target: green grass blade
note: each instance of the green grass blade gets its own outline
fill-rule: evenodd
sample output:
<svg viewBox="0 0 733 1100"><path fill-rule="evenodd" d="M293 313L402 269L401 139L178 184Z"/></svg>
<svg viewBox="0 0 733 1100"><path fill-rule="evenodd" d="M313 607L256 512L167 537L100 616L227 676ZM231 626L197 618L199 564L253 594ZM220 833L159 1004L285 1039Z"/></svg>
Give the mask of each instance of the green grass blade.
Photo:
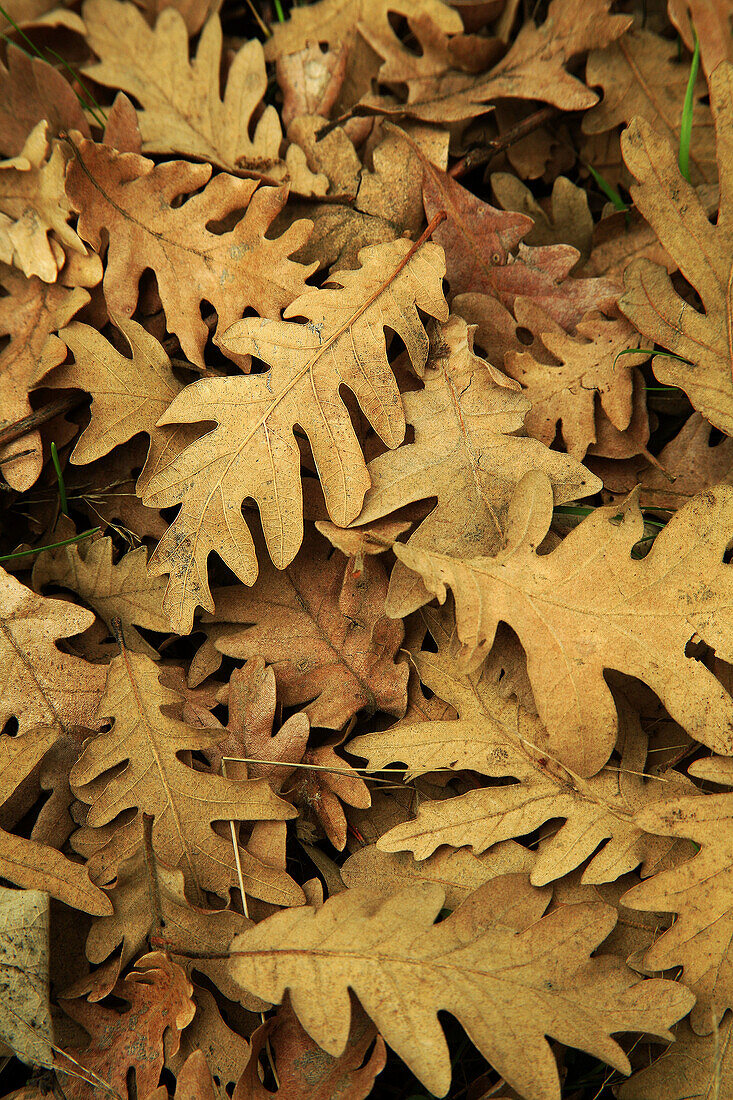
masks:
<svg viewBox="0 0 733 1100"><path fill-rule="evenodd" d="M285 23L285 18L281 2L281 0L274 0L274 5L277 18L280 23Z"/></svg>
<svg viewBox="0 0 733 1100"><path fill-rule="evenodd" d="M618 191L607 181L603 175L588 162L583 161L584 165L591 174L597 185L619 212L627 213L630 207L624 201Z"/></svg>
<svg viewBox="0 0 733 1100"><path fill-rule="evenodd" d="M689 160L691 141L695 90L699 68L700 54L700 43L693 24L692 31L694 43L694 49L690 72L681 117L679 155L678 160L680 172L686 180L690 182L689 167Z"/></svg>
<svg viewBox="0 0 733 1100"><path fill-rule="evenodd" d="M56 474L58 485L58 490L60 509L63 514L69 516L66 488L55 442L51 442L50 448L52 460Z"/></svg>
<svg viewBox="0 0 733 1100"><path fill-rule="evenodd" d="M38 554L46 550L50 550L63 547L78 542L91 536L101 531L101 527L96 527L68 539L53 544L49 544L26 551L22 551L0 556L0 563L24 557Z"/></svg>

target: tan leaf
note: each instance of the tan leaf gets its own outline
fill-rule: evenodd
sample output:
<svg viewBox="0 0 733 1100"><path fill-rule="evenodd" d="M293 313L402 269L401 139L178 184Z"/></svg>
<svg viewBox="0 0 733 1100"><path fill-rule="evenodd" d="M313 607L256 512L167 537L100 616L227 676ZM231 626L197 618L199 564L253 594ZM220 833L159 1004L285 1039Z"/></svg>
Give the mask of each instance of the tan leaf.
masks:
<svg viewBox="0 0 733 1100"><path fill-rule="evenodd" d="M306 241L309 223L299 222L275 241L263 235L286 201L286 190L275 188L257 189L257 183L222 173L211 180L212 167L171 160L159 165L134 154L120 154L106 146L83 140L75 144L76 156L67 178L67 190L75 209L80 210L79 233L99 252L104 232L110 235L104 284L106 302L114 317L130 318L138 303L138 283L145 268L154 269L169 329L177 334L188 359L203 367L203 349L210 332L200 315L199 304L204 299L216 309L221 332L252 306L263 316L276 317L303 289L310 270L287 258ZM246 207L245 211L232 230L215 234L206 226ZM196 192L180 205L172 205L174 198Z"/></svg>
<svg viewBox="0 0 733 1100"><path fill-rule="evenodd" d="M617 1094L620 1100L714 1100L733 1100L733 1047L731 1032L733 1018L729 1013L711 1035L702 1037L696 1034L685 1020L675 1028L675 1042L651 1064L640 1069L627 1081L622 1083Z"/></svg>
<svg viewBox="0 0 733 1100"><path fill-rule="evenodd" d="M634 823L637 813L655 800L690 791L690 784L675 772L668 777L645 773L647 740L633 711L621 695L617 695L620 720L620 767L608 767L587 781L563 768L548 752L547 735L540 721L522 708L513 695L506 698L488 668L469 674L459 671L447 654L422 652L414 659L423 684L458 710L458 719L398 726L382 733L361 735L349 741L349 751L367 758L372 771L401 759L409 766L405 779L441 768L470 769L495 779L513 776L517 783L482 787L443 801L422 804L415 819L397 826L379 839L378 848L384 852L411 851L418 860L430 855L441 845L470 846L477 855L498 842L526 835L554 817L565 822L546 843L531 870L531 882L538 887L563 876L590 858L581 881L591 883L611 881L642 863L647 872L672 845L646 833Z"/></svg>
<svg viewBox="0 0 733 1100"><path fill-rule="evenodd" d="M459 33L463 26L460 16L439 0L322 0L303 8L292 7L287 22L273 25L271 38L265 44L266 60L273 60L306 48L310 41L326 42L332 47L352 43L360 21L379 29L399 44L389 22L389 13L412 17L418 13L428 16L447 34Z"/></svg>
<svg viewBox="0 0 733 1100"><path fill-rule="evenodd" d="M394 662L403 637L402 625L387 618L384 610L387 582L385 567L374 556L365 559L361 574L355 577L353 564L336 551L329 555L329 546L320 536L309 536L293 564L279 571L265 557L255 586L249 589L241 585L216 591L217 612L210 633L219 652L240 659L261 655L274 669L280 702L287 707L308 704L306 711L313 725L338 730L362 708L385 711L399 716L406 709L407 664Z"/></svg>
<svg viewBox="0 0 733 1100"><path fill-rule="evenodd" d="M99 915L111 912L109 900L91 881L88 872L82 864L74 862L48 845L0 829L0 876L22 888L43 891L74 908ZM0 804L4 804L37 767L56 740L57 734L51 727L34 729L20 736L13 737L3 734L0 738Z"/></svg>
<svg viewBox="0 0 733 1100"><path fill-rule="evenodd" d="M456 596L458 636L474 661L490 649L498 623L503 620L516 631L528 656L528 671L540 715L548 731L551 752L567 767L584 776L593 775L607 761L616 738L616 714L611 692L603 677L604 669L614 669L642 680L654 690L672 717L691 735L717 751L733 754L733 700L704 665L685 656L687 642L698 635L729 661L728 607L733 597L728 567L723 562L733 518L733 491L724 485L694 499L673 517L644 559L633 559L630 552L643 534L644 521L633 495L622 505L594 509L551 553L537 555L537 548L544 538L552 520L552 489L545 474L531 473L521 481L509 513L507 548L492 558L460 559L395 544L396 556L420 574L431 592L444 601L449 586Z"/></svg>
<svg viewBox="0 0 733 1100"><path fill-rule="evenodd" d="M46 120L41 120L30 133L20 153L12 159L0 162L0 260L18 267L27 277L36 276L48 283L55 282L65 258L61 243L82 254L86 251L75 231L67 224L72 213L64 189L67 157L60 143L55 142L49 151ZM53 231L57 238L49 237Z"/></svg>
<svg viewBox="0 0 733 1100"><path fill-rule="evenodd" d="M434 926L444 901L444 890L431 882L408 888L387 898L364 888L340 892L317 910L302 908L277 914L233 940L231 967L237 982L273 1003L281 1002L288 987L294 1011L311 1037L334 1057L342 1053L348 1038L351 1011L347 989L352 989L386 1041L432 1093L445 1096L450 1084L450 1059L436 1011L444 1008L459 1020L492 1066L529 1100L554 1100L559 1094L558 1072L546 1036L582 1047L626 1073L630 1066L620 1047L610 1037L611 1032L638 1030L667 1034L667 1027L687 1011L693 997L673 982L639 981L620 959L589 960L588 955L615 925L615 912L604 905L571 905L542 918L548 895L527 885L525 877L512 875L493 880L476 890L454 914ZM517 1029L522 1031L522 1044L516 1044Z"/></svg>
<svg viewBox="0 0 733 1100"><path fill-rule="evenodd" d="M583 116L582 125L585 134L595 134L612 129L635 118L644 118L657 134L664 137L675 149L679 148L681 119L690 72L688 64L679 64L676 42L643 29L633 29L604 49L592 51L587 61L586 80L588 84L601 86L604 91L604 99ZM705 79L700 74L693 99L692 131L694 136L690 146L690 171L693 184L717 181L713 124L709 109L703 101L709 93Z"/></svg>
<svg viewBox="0 0 733 1100"><path fill-rule="evenodd" d="M0 298L0 335L10 337L9 341L0 351L0 407L2 411L0 425L22 419L32 411L27 394L38 378L62 361L66 354L64 345L55 335L89 299L88 292L79 288L70 290L58 283L47 284L35 277L26 279L17 271L2 265L0 269L0 282L7 294ZM42 449L40 432L34 431L0 448L0 459L3 475L10 486L21 492L35 483L42 469Z"/></svg>
<svg viewBox="0 0 733 1100"><path fill-rule="evenodd" d="M704 204L678 170L676 150L643 119L636 119L621 138L626 162L638 182L631 190L634 201L701 300L703 311L698 311L676 292L665 269L645 259L636 260L625 270L625 293L618 305L649 340L653 340L687 362L661 354L652 360L655 373L661 382L684 389L696 409L721 430L733 433L733 316L730 214L730 182L733 164L733 65L721 63L710 80L711 106L715 122L721 186L720 208L716 224L711 224Z"/></svg>
<svg viewBox="0 0 733 1100"><path fill-rule="evenodd" d="M311 42L301 50L281 55L277 59L277 80L283 93L282 122L286 127L298 115L319 115L327 118L338 97L344 79L348 53L346 46L342 43L324 53L317 44Z"/></svg>
<svg viewBox="0 0 733 1100"><path fill-rule="evenodd" d="M20 734L36 726L52 726L58 735L78 724L95 727L94 715L103 690L105 669L62 651L56 645L58 640L67 638L86 630L95 620L92 612L62 600L42 598L0 567L0 729L13 717L17 719Z"/></svg>
<svg viewBox="0 0 733 1100"><path fill-rule="evenodd" d="M504 874L531 871L534 863L534 853L511 840L495 844L490 851L478 857L464 847L454 849L445 847L418 863L408 851L388 853L371 844L351 854L341 868L341 875L348 888L362 887L383 890L385 894L391 894L422 881L436 883L445 889L445 907L452 910L458 907L471 892L489 880Z"/></svg>
<svg viewBox="0 0 733 1100"><path fill-rule="evenodd" d="M428 355L428 339L417 309L444 319L447 312L441 286L444 269L441 250L429 243L416 250L406 240L362 250L360 270L335 275L338 287L308 291L289 305L284 316L306 318L306 323L276 322L247 318L231 328L221 340L228 351L240 355L255 354L272 368L263 374L199 381L183 390L159 423L176 424L216 420L217 428L192 445L150 481L144 503L162 507L178 503L183 505L150 562L155 573L171 572L165 605L176 630L190 631L196 605L214 611L207 578L207 557L214 549L245 584L255 583L257 565L251 534L241 515L241 500L251 496L259 509L270 556L281 570L295 557L302 540L302 493L300 483L300 450L292 429L297 423L309 439L332 521L344 527L358 515L369 481L365 461L338 387L347 386L386 445L396 447L404 436L404 417L398 388L386 355L384 330L387 326L402 337L416 370L422 371Z"/></svg>
<svg viewBox="0 0 733 1100"><path fill-rule="evenodd" d="M730 947L733 930L733 794L709 794L703 798L677 798L646 810L641 817L641 825L663 835L689 838L701 847L699 853L682 865L663 871L632 889L623 898L623 904L632 909L663 911L677 914L674 923L652 946L644 957L644 965L654 971L682 966L684 983L695 993L697 1000L691 1016L692 1026L697 1033L710 1034L713 1016L721 1017L728 1008L733 1008L733 958ZM691 766L691 773L730 787L733 783L728 760L702 760Z"/></svg>
<svg viewBox="0 0 733 1100"><path fill-rule="evenodd" d="M215 1095L222 1100L228 1099L234 1086L239 1079L250 1057L250 1045L237 1031L233 1031L223 1018L217 1001L208 989L194 983L193 999L196 1006L196 1014L193 1021L183 1032L180 1049L175 1055L167 1057L166 1067L177 1076L176 1096L181 1086L181 1074L184 1084L187 1080L185 1059L189 1066L194 1059L199 1059L200 1076L209 1083L211 1075L215 1077ZM202 1094L200 1082L191 1082L197 1088L189 1094L184 1092L182 1100L205 1100L206 1092ZM206 962L202 968L196 967L205 971L207 967ZM241 1031L243 1026L238 1020L238 1025ZM213 965L224 966L223 962ZM248 998L254 1003L256 998Z"/></svg>
<svg viewBox="0 0 733 1100"><path fill-rule="evenodd" d="M79 16L62 6L58 6L58 0L8 0L3 6L6 14L0 14L0 33L6 33L13 29L13 23L22 27L35 26L65 26L83 35L83 24ZM13 21L8 21L7 16Z"/></svg>
<svg viewBox="0 0 733 1100"><path fill-rule="evenodd" d="M727 0L666 0L669 17L690 51L694 50L694 40L691 32L693 25L700 42L700 55L705 72L709 77L722 60L733 61L731 11Z"/></svg>
<svg viewBox="0 0 733 1100"><path fill-rule="evenodd" d="M549 245L563 243L576 247L584 259L590 254L593 228L593 219L589 209L587 192L562 175L555 178L548 210L536 200L529 188L516 177L508 173L494 173L491 177L491 184L498 201L504 210L520 212L533 219L534 225L524 238L528 245Z"/></svg>
<svg viewBox="0 0 733 1100"><path fill-rule="evenodd" d="M633 367L648 360L648 353L623 354L639 347L641 340L639 333L623 319L613 320L591 315L578 324L572 337L547 316L540 324L537 311L530 308L531 304L520 300L515 307L517 320L539 335L531 351L509 351L505 359L505 369L510 376L520 382L532 406L525 419L526 431L549 447L553 443L559 425L567 452L582 462L589 446L596 442L596 396L614 427L621 431L629 427L632 415Z"/></svg>
<svg viewBox="0 0 733 1100"><path fill-rule="evenodd" d="M409 539L409 546L469 557L498 551L504 544L507 509L516 485L528 470L544 469L552 479L554 497L557 504L596 492L600 485L576 460L550 450L533 440L512 435L521 429L529 408L526 398L514 391L517 387L473 352L472 333L463 320L453 316L443 327L433 329L432 351L423 377L424 389L402 396L407 422L414 427L415 441L375 459L368 466L371 484L356 524L370 523L411 502L437 497L437 505ZM390 581L389 614L404 616L430 599L427 590L398 563Z"/></svg>
<svg viewBox="0 0 733 1100"><path fill-rule="evenodd" d="M222 33L218 14L212 14L204 26L193 63L188 60L188 30L183 15L173 7L165 7L152 30L135 4L118 0L86 0L82 11L88 42L101 61L86 68L85 73L96 82L123 90L141 105L138 117L145 153L173 153L204 160L230 171L242 170L277 181L284 177L284 166L278 157L282 134L277 112L271 105L265 108L250 139L250 126L266 92L267 82L262 45L256 40L244 43L230 65L223 102L219 93L222 46Z"/></svg>
<svg viewBox="0 0 733 1100"><path fill-rule="evenodd" d="M39 589L51 584L58 585L74 592L100 616L112 631L112 619L120 620L123 637L128 648L158 660L158 654L145 640L135 626L162 632L167 632L168 620L161 609L165 585L160 579L150 577L147 572L147 551L143 546L124 555L117 563L113 563L112 538L104 538L45 552L37 557L33 572L33 584Z"/></svg>
<svg viewBox="0 0 733 1100"><path fill-rule="evenodd" d="M162 713L161 707L177 705L181 697L158 682L158 668L147 656L125 651L111 662L105 695L100 707L100 716L113 718L113 729L92 739L72 771L71 781L78 797L90 805L86 824L94 829L112 823L126 809L153 816L152 841L155 854L174 870L182 870L193 899L201 899L206 889L225 896L238 881L231 836L220 836L213 828L213 821L285 820L296 815L294 809L275 795L265 779L237 782L193 769L179 758L185 750L202 751L215 743L217 731L194 729ZM286 890L279 881L290 877L270 872L244 850L240 851L245 884L254 895L280 900ZM110 768L125 765L117 774L110 774Z"/></svg>

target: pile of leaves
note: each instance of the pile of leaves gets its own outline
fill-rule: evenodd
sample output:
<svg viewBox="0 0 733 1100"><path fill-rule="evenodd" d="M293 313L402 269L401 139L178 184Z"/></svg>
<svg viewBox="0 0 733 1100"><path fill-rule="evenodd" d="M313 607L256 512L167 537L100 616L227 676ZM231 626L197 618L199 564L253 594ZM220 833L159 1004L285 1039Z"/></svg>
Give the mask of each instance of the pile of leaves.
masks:
<svg viewBox="0 0 733 1100"><path fill-rule="evenodd" d="M733 1098L733 255L733 10L727 0L539 0L321 0L309 5L202 0L3 0L0 78L0 1063L5 1096L166 1100L487 1098L665 1100Z"/></svg>

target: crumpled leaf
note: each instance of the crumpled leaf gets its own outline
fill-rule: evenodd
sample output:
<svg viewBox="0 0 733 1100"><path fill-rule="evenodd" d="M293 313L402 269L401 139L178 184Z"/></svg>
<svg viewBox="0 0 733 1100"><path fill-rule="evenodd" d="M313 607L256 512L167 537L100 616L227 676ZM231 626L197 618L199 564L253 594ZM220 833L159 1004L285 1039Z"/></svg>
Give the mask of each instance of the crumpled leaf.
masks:
<svg viewBox="0 0 733 1100"><path fill-rule="evenodd" d="M516 391L511 382L474 353L472 332L462 319L453 316L442 328L433 328L431 354L423 375L424 389L402 395L406 418L415 430L415 441L374 459L368 467L371 484L355 524L367 524L413 502L436 496L437 505L408 540L410 546L470 557L498 551L504 544L507 509L516 485L527 470L544 469L552 480L554 500L558 504L596 492L601 485L575 460L548 449L534 440L515 436L530 410L526 399ZM428 591L398 561L390 581L388 609L391 615L406 615L430 599Z"/></svg>
<svg viewBox="0 0 733 1100"><path fill-rule="evenodd" d="M230 171L241 171L279 181L286 174L278 153L283 134L275 107L266 106L250 137L253 116L264 98L267 82L262 45L255 38L241 46L229 68L224 99L220 98L222 34L219 18L215 13L209 17L201 33L195 59L188 61L188 32L183 15L170 6L161 11L152 30L135 4L118 0L86 0L82 9L88 43L101 61L86 67L85 74L99 83L123 90L141 105L138 118L145 153L175 153L209 162Z"/></svg>
<svg viewBox="0 0 733 1100"><path fill-rule="evenodd" d="M67 223L72 213L64 189L67 155L58 141L49 147L46 120L41 120L32 130L19 154L9 160L0 162L0 261L18 267L27 277L36 276L48 283L55 282L66 258L61 244L84 255L86 250L78 235Z"/></svg>
<svg viewBox="0 0 733 1100"><path fill-rule="evenodd" d="M213 549L245 584L253 585L257 571L253 540L240 512L243 498L252 497L260 511L268 551L278 569L286 566L295 556L303 538L299 446L293 431L296 424L306 433L313 452L331 519L343 527L358 515L369 480L364 459L339 388L343 384L353 392L368 419L388 447L398 446L404 434L404 418L399 392L385 353L384 330L388 326L404 340L416 371L424 369L429 342L417 309L444 319L447 311L441 288L443 270L442 251L429 242L417 250L404 240L362 250L360 269L333 277L338 287L308 291L288 306L283 316L307 318L305 325L247 318L228 330L221 342L231 354L254 354L271 366L268 372L243 378L204 379L186 388L158 423L175 424L215 420L218 427L185 450L149 482L143 502L156 506L183 505L150 561L153 571L171 574L165 604L175 630L190 631L196 605L215 611L207 580L207 557Z"/></svg>
<svg viewBox="0 0 733 1100"><path fill-rule="evenodd" d="M580 1046L627 1073L628 1059L609 1034L627 1029L667 1034L667 1028L688 1010L693 996L673 982L641 981L618 959L589 960L588 956L615 925L615 912L602 904L567 906L542 918L548 894L529 888L523 876L503 876L476 890L454 914L434 926L445 897L440 885L424 883L388 897L365 888L343 891L316 910L306 907L279 913L234 939L230 967L237 982L273 1003L281 1002L287 987L295 1014L314 1040L336 1058L346 1047L350 1022L349 988L353 990L385 1039L431 1093L442 1096L449 1090L451 1072L448 1050L436 1013L441 1008L456 1016L494 1068L529 1100L556 1100L559 1094L556 1064L545 1035ZM522 1030L522 1044L516 1044L517 1028Z"/></svg>
<svg viewBox="0 0 733 1100"><path fill-rule="evenodd" d="M695 498L669 521L645 558L635 560L630 553L643 534L644 522L633 495L624 504L595 509L551 553L536 554L552 518L552 489L546 474L526 474L513 499L508 518L506 549L492 558L459 559L395 543L397 557L421 575L429 590L443 602L449 586L455 594L458 636L470 658L477 663L490 647L500 620L517 632L528 658L528 671L538 709L549 735L550 751L567 767L583 776L593 775L607 761L616 739L617 720L612 695L602 673L611 668L644 681L655 691L673 719L698 740L719 752L733 755L733 700L703 664L684 655L688 641L697 636L707 641L727 661L730 643L727 607L733 602L732 577L723 561L733 520L733 492L723 485Z"/></svg>
<svg viewBox="0 0 733 1100"><path fill-rule="evenodd" d="M76 155L67 175L67 194L80 215L78 228L81 236L100 252L105 231L110 237L104 281L105 298L111 314L123 320L132 316L138 301L138 283L145 268L154 269L168 327L177 335L190 361L204 367L203 352L209 332L198 307L203 298L218 312L219 331L223 331L252 306L263 316L276 317L303 289L311 270L288 259L305 241L309 230L308 222L298 222L274 241L263 235L286 201L287 193L279 188L259 188L256 182L221 173L211 180L212 167L171 160L157 166L147 158L130 153L121 154L102 144L80 139L74 146ZM215 233L206 226L244 208L244 213L231 230ZM182 204L173 205L174 198L190 195Z"/></svg>
<svg viewBox="0 0 733 1100"><path fill-rule="evenodd" d="M83 1068L94 1073L122 1096L127 1092L127 1083L132 1075L140 1097L146 1097L157 1085L164 1062L164 1052L174 1053L180 1044L181 1032L193 1019L195 1006L191 998L192 987L181 967L161 952L152 952L139 959L130 974L115 985L113 993L127 1004L121 1012L101 1004L80 1000L60 999L64 1011L87 1031L91 1038L86 1049L69 1051ZM86 1079L70 1076L63 1076L64 1094L71 1100L86 1100L90 1092Z"/></svg>
<svg viewBox="0 0 733 1100"><path fill-rule="evenodd" d="M505 369L510 376L519 382L531 403L525 422L526 431L549 447L553 443L559 425L568 454L582 461L589 447L596 442L596 397L600 397L600 406L615 428L622 432L628 427L632 419L633 368L648 360L648 353L625 354L639 347L641 340L639 333L623 319L606 319L599 315L590 315L578 324L572 337L548 317L540 322L537 311L528 308L529 303L522 300L516 307L517 319L539 334L531 351L509 351L505 359Z"/></svg>
<svg viewBox="0 0 733 1100"><path fill-rule="evenodd" d="M214 821L286 820L296 815L294 809L274 794L266 780L236 782L192 768L179 757L185 751L201 751L215 743L217 730L194 729L165 714L160 708L175 706L181 697L158 682L158 668L147 656L126 651L111 661L105 695L100 706L100 717L114 719L113 728L90 741L72 771L71 782L78 797L90 805L86 825L96 828L112 823L126 809L153 816L152 843L156 856L173 869L182 871L191 897L200 903L205 889L225 896L238 881L231 836L213 831ZM280 900L288 891L289 878L267 868L240 848L240 857L246 888L255 895Z"/></svg>
<svg viewBox="0 0 733 1100"><path fill-rule="evenodd" d="M590 253L593 228L593 219L589 209L587 192L562 175L555 179L547 209L536 200L529 188L516 177L508 173L498 172L491 175L491 184L498 201L505 210L520 212L532 218L534 225L525 236L525 243L532 245L543 245L565 243L577 248L583 258L587 258Z"/></svg>
<svg viewBox="0 0 733 1100"><path fill-rule="evenodd" d="M731 348L733 305L730 294L733 246L730 227L731 181L733 167L733 65L722 62L710 79L711 107L716 128L718 161L721 183L719 212L716 225L710 222L703 202L678 170L676 150L643 119L636 119L622 136L624 158L638 182L630 191L636 204L703 303L701 312L676 292L665 268L641 258L630 264L625 273L625 292L618 305L643 334L685 361L660 354L653 357L653 370L662 383L683 388L695 408L724 433L733 433L733 355Z"/></svg>
<svg viewBox="0 0 733 1100"><path fill-rule="evenodd" d="M7 69L0 64L0 153L11 157L21 153L27 137L41 120L47 121L47 137L58 137L60 131L77 130L88 138L89 127L77 97L65 77L41 58L29 56L25 51L9 42L7 50Z"/></svg>

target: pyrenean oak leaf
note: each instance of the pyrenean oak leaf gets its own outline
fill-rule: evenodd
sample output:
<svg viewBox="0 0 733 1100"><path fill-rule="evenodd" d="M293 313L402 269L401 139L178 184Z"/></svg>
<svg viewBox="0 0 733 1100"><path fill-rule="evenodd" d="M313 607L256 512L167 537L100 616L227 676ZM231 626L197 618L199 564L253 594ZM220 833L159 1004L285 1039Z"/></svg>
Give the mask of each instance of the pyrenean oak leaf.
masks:
<svg viewBox="0 0 733 1100"><path fill-rule="evenodd" d="M443 602L450 587L455 594L458 635L467 656L478 662L491 646L499 622L506 622L517 634L527 654L528 672L540 716L548 730L550 750L565 766L582 775L593 775L606 763L617 739L617 717L612 695L602 673L611 668L640 679L655 691L671 716L696 739L723 754L733 755L733 700L705 665L686 656L686 646L697 634L725 660L733 661L733 569L722 561L733 532L733 489L722 485L696 497L672 518L644 559L634 559L630 552L643 535L644 521L634 495L621 505L595 509L551 553L536 553L552 522L552 487L545 473L531 472L521 482L508 512L506 548L495 556L466 560L395 544L397 557L420 574L429 590Z"/></svg>

